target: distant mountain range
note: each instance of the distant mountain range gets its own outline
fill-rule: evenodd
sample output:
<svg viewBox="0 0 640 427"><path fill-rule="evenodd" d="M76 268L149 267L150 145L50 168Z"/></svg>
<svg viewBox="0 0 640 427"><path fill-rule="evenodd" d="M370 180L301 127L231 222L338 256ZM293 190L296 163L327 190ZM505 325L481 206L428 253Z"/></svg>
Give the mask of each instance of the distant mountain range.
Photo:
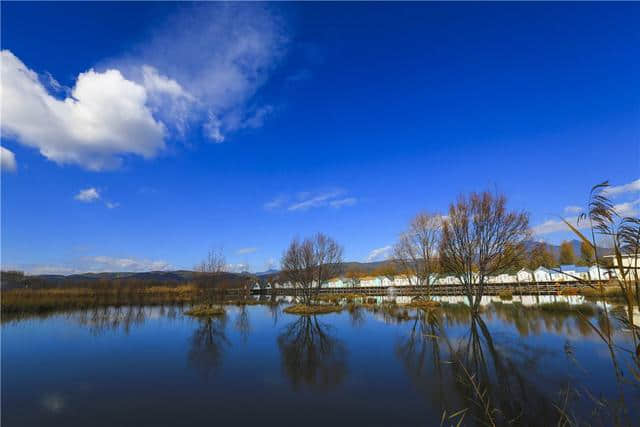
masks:
<svg viewBox="0 0 640 427"><path fill-rule="evenodd" d="M30 276L31 280L41 280L47 282L56 282L69 284L105 280L140 281L160 283L170 283L174 284L195 281L197 273L189 270L178 270L174 271L125 272L88 273L67 275L57 275L49 274ZM266 271L255 273L244 272L240 273L217 273L215 282L219 283L224 282L233 286L248 279L266 280L279 274L279 270L271 269ZM370 273L388 261L376 261L374 262L344 262L344 271L355 270L365 273ZM571 240L576 257L580 257L580 240ZM559 245L546 244L557 258L560 249ZM599 253L604 255L612 253L610 249L598 247ZM533 247L537 242L531 241L527 243L528 248Z"/></svg>

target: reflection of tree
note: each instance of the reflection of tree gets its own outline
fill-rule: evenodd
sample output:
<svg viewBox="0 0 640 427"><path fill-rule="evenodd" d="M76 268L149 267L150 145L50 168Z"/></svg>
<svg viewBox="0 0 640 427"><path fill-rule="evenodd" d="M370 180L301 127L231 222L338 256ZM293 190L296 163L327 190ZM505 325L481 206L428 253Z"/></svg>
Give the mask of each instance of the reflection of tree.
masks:
<svg viewBox="0 0 640 427"><path fill-rule="evenodd" d="M467 337L455 346L449 342L453 370L456 380L457 387L468 403L474 417L480 421L492 424L525 423L535 419L535 424L546 425L556 424L559 414L548 395L539 390L527 376L535 373L537 362L541 355L539 352L519 352L514 348L496 345L484 321L478 316L472 316ZM520 361L515 355L523 357Z"/></svg>
<svg viewBox="0 0 640 427"><path fill-rule="evenodd" d="M363 326L365 322L364 309L353 304L348 305L348 312L351 322L352 326L357 328Z"/></svg>
<svg viewBox="0 0 640 427"><path fill-rule="evenodd" d="M442 338L441 327L443 319L441 311L429 311L417 310L416 315L411 322L411 328L407 337L399 341L396 346L396 354L403 363L410 378L416 387L426 394L437 393L437 398L445 409L450 407L449 397L444 385L450 382L450 374L446 370L446 353L447 349L442 347L441 336Z"/></svg>
<svg viewBox="0 0 640 427"><path fill-rule="evenodd" d="M234 325L236 329L240 334L244 342L246 342L250 334L251 328L248 311L245 305L239 307L239 312L235 319L235 323Z"/></svg>
<svg viewBox="0 0 640 427"><path fill-rule="evenodd" d="M331 335L330 326L322 323L314 316L300 316L298 320L287 325L282 333L278 338L278 344L281 352L284 371L296 388L302 384L311 387L328 388L340 384L343 380L347 372L346 357L346 350L343 343Z"/></svg>
<svg viewBox="0 0 640 427"><path fill-rule="evenodd" d="M225 346L229 344L228 340L225 333L226 321L226 316L216 316L214 317L202 318L198 320L199 324L190 340L190 348L188 354L188 359L189 365L199 372L205 379L220 366Z"/></svg>
<svg viewBox="0 0 640 427"><path fill-rule="evenodd" d="M468 331L459 339L450 339L444 326L448 315L441 311L423 312L418 310L417 315L412 321L409 335L397 343L396 353L416 387L431 399L435 399L448 416L456 413L454 425L464 416L466 420L473 419L480 424L501 425L510 423L547 425L554 424L559 418L559 411L554 407L551 399L557 396L543 393L534 383L539 359L543 353L538 349L532 348L521 342L496 344L483 320L477 316L468 317Z"/></svg>

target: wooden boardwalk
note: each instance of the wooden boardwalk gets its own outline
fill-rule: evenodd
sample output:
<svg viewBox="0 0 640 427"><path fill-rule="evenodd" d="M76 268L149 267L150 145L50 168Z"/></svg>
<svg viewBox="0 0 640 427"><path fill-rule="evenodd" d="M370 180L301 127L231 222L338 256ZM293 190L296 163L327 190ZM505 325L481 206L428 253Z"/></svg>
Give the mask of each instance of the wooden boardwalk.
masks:
<svg viewBox="0 0 640 427"><path fill-rule="evenodd" d="M319 293L326 294L347 294L380 295L395 295L399 296L414 295L420 295L429 293L433 296L460 296L465 295L463 285L432 285L434 286L402 287L364 287L342 288L322 288ZM572 282L549 282L525 283L485 284L484 295L498 295L502 292L509 291L514 295L556 295L562 290L568 288L575 288L579 289L592 287L600 284L600 281L593 281L588 284ZM252 290L251 294L296 295L296 289L277 288L271 289Z"/></svg>

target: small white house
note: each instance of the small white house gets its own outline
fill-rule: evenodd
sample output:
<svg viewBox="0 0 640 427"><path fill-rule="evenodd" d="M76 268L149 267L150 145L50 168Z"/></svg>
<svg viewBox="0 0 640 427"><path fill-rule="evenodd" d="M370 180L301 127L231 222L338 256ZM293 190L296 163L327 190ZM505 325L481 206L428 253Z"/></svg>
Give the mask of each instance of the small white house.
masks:
<svg viewBox="0 0 640 427"><path fill-rule="evenodd" d="M525 269L520 269L516 274L517 281L520 283L529 283L533 282L533 276L531 272L529 270Z"/></svg>
<svg viewBox="0 0 640 427"><path fill-rule="evenodd" d="M360 286L363 287L380 287L381 285L381 281L378 277L370 276L365 276L360 279Z"/></svg>
<svg viewBox="0 0 640 427"><path fill-rule="evenodd" d="M533 276L536 282L549 282L553 280L552 275L552 271L542 266L540 266L533 272Z"/></svg>
<svg viewBox="0 0 640 427"><path fill-rule="evenodd" d="M460 284L460 280L456 277L454 276L446 276L440 279L442 284L447 285L456 285Z"/></svg>
<svg viewBox="0 0 640 427"><path fill-rule="evenodd" d="M257 291L261 290L261 286L260 286L259 282L255 282L253 286L251 288L252 291Z"/></svg>
<svg viewBox="0 0 640 427"><path fill-rule="evenodd" d="M340 278L335 278L331 279L324 285L325 287L334 289L335 288L343 288L347 287L346 283Z"/></svg>
<svg viewBox="0 0 640 427"><path fill-rule="evenodd" d="M402 275L398 275L394 277L394 286L402 287L405 286L410 286L410 284L409 280L406 276Z"/></svg>
<svg viewBox="0 0 640 427"><path fill-rule="evenodd" d="M496 284L500 283L498 276L488 276L485 278L485 282L488 284Z"/></svg>
<svg viewBox="0 0 640 427"><path fill-rule="evenodd" d="M506 284L507 283L516 283L517 281L517 276L504 273L498 275L497 278L498 283Z"/></svg>
<svg viewBox="0 0 640 427"><path fill-rule="evenodd" d="M597 280L608 280L610 276L610 271L607 269L603 267L597 265L593 265L589 267L588 271L589 279L594 281Z"/></svg>

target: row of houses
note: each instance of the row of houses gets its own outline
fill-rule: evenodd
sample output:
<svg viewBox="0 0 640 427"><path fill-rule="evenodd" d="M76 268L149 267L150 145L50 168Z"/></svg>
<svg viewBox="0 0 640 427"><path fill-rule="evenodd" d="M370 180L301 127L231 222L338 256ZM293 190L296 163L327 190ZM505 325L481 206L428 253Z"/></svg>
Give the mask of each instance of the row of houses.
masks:
<svg viewBox="0 0 640 427"><path fill-rule="evenodd" d="M556 282L569 283L583 281L591 281L606 280L615 277L615 270L605 268L597 265L589 266L563 265L552 269L540 267L532 271L524 269L512 274L503 274L487 277L486 284L523 284ZM331 279L323 284L322 288L337 288L404 287L418 284L417 278L404 275L397 275L392 277L382 276L364 276L357 280L340 277ZM252 286L252 290L292 289L295 287L289 282L281 282L274 281L262 283L257 282ZM458 277L451 275L433 275L429 281L429 285L458 285L462 283Z"/></svg>

